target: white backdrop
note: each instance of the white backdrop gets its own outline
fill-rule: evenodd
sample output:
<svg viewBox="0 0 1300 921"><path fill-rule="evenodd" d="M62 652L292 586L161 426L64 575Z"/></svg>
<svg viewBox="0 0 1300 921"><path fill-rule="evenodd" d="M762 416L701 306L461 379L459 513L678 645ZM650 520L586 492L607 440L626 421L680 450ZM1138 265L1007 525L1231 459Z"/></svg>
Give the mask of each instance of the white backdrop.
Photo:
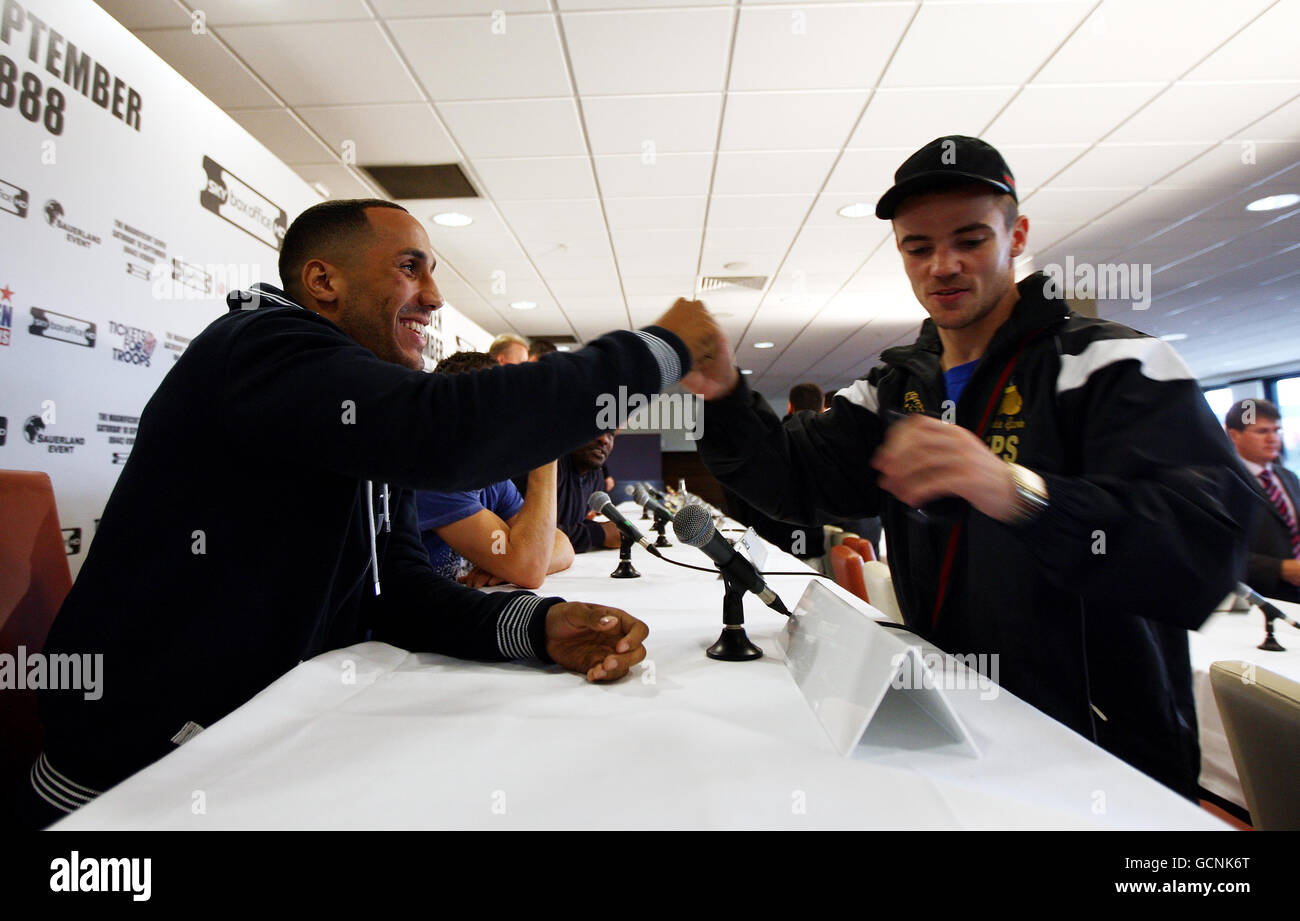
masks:
<svg viewBox="0 0 1300 921"><path fill-rule="evenodd" d="M45 471L52 479L73 576L79 571L105 502L128 453L139 413L190 338L225 310L224 291L262 280L276 284L279 241L289 220L322 197L91 0L8 0L0 24L0 311L0 468ZM446 316L441 325L452 336L446 350L455 351L455 334L483 348L491 338L462 317Z"/></svg>

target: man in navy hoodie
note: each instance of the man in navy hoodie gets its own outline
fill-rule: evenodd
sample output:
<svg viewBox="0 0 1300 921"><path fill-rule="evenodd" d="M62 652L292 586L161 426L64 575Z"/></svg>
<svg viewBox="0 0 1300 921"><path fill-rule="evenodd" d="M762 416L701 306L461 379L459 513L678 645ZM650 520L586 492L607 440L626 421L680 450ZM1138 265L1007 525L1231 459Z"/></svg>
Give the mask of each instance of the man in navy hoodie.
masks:
<svg viewBox="0 0 1300 921"><path fill-rule="evenodd" d="M650 394L672 386L693 363L708 365L721 334L701 304L681 300L647 330L612 332L578 351L478 375L422 374L426 324L442 301L433 279L432 249L421 223L392 202L360 200L322 203L303 213L285 234L279 265L285 291L261 284L228 297L230 310L196 337L144 408L134 449L108 501L86 561L50 632L45 653L104 654L103 694L93 702L77 691L43 691L40 700L46 745L19 797L20 816L37 827L70 812L231 712L302 660L370 638L410 649L485 660L533 659L561 664L595 681L616 679L644 657L645 625L621 610L518 592L483 594L434 575L419 536L413 490L475 488L558 457L595 436L598 395L619 390Z"/></svg>

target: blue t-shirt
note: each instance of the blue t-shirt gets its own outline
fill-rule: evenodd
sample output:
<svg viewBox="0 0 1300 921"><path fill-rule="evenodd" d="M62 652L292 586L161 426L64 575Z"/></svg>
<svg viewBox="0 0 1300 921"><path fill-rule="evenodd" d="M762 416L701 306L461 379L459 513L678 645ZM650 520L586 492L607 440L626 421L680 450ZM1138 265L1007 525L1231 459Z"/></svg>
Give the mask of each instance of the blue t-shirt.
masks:
<svg viewBox="0 0 1300 921"><path fill-rule="evenodd" d="M976 367L979 363L979 359L956 366L943 373L948 399L952 400L954 404L958 402Z"/></svg>
<svg viewBox="0 0 1300 921"><path fill-rule="evenodd" d="M419 527L422 540L429 554L430 563L438 574L449 579L455 579L469 572L472 566L436 533L436 529L465 519L485 509L492 511L504 521L517 514L523 506L523 500L513 483L507 479L480 489L452 492L416 491L416 503Z"/></svg>

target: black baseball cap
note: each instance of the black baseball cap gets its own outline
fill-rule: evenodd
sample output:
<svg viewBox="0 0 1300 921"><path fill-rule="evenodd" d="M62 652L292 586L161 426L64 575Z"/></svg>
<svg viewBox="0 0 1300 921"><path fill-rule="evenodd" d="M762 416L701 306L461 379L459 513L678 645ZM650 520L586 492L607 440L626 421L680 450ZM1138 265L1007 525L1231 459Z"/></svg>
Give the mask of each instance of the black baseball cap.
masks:
<svg viewBox="0 0 1300 921"><path fill-rule="evenodd" d="M918 193L967 181L982 183L1000 192L1017 197L1014 177L1000 153L985 141L967 136L947 136L933 140L907 158L895 173L895 184L878 201L875 212L879 219L892 219L898 206L905 198Z"/></svg>

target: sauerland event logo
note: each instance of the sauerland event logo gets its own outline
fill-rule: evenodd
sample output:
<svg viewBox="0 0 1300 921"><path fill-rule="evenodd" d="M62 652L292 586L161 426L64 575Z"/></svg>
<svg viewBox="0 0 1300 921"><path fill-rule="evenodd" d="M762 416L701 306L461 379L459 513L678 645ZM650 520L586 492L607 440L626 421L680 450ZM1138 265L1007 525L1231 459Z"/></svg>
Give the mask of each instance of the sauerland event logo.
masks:
<svg viewBox="0 0 1300 921"><path fill-rule="evenodd" d="M23 436L29 444L45 446L48 453L57 454L72 454L77 447L84 446L85 438L81 436L59 435L46 434L46 421L39 415L32 415L27 418L23 428Z"/></svg>
<svg viewBox="0 0 1300 921"><path fill-rule="evenodd" d="M150 367L152 356L157 345L157 337L150 331L116 322L110 320L109 325L110 334L120 339L120 347L113 347L111 351L113 360L146 368Z"/></svg>
<svg viewBox="0 0 1300 921"><path fill-rule="evenodd" d="M44 205L44 214L48 224L64 232L66 240L84 248L88 248L103 243L101 238L67 222L63 218L65 212L63 206L56 200L51 199Z"/></svg>
<svg viewBox="0 0 1300 921"><path fill-rule="evenodd" d="M43 308L31 307L31 323L28 330L30 334L63 342L88 347L94 347L97 339L96 324L92 322L54 312Z"/></svg>
<svg viewBox="0 0 1300 921"><path fill-rule="evenodd" d="M210 158L204 155L203 166L206 176L206 183L200 194L201 206L278 251L288 224L287 213Z"/></svg>

